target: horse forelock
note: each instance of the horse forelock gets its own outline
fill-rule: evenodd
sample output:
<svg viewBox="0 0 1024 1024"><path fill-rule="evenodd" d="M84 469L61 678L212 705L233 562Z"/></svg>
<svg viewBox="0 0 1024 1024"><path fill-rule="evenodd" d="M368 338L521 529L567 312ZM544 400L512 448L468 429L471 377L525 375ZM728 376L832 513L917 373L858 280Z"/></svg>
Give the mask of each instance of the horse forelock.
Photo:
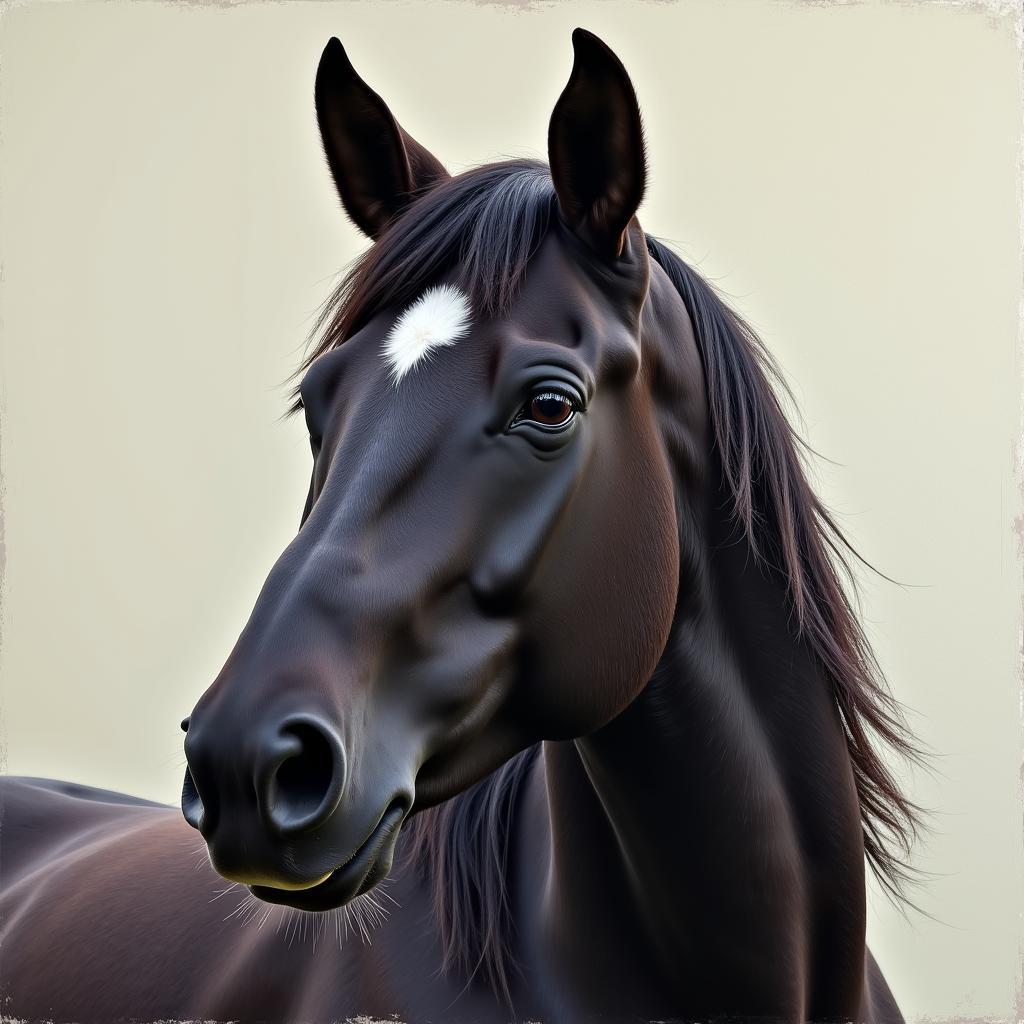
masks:
<svg viewBox="0 0 1024 1024"><path fill-rule="evenodd" d="M474 315L489 318L506 312L515 297L530 262L550 229L555 202L554 188L547 165L534 160L514 160L477 167L437 185L410 204L371 247L356 258L324 304L316 320L308 352L295 375L298 381L317 358L343 343L380 311L393 308L397 313L410 308L446 275L455 274ZM297 386L292 393L294 411L300 406Z"/></svg>

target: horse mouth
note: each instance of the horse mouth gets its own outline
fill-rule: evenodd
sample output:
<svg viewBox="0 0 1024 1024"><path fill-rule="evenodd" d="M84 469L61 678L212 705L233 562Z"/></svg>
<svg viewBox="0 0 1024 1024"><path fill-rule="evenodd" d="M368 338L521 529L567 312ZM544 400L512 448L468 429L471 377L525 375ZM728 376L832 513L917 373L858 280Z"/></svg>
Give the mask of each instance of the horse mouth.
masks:
<svg viewBox="0 0 1024 1024"><path fill-rule="evenodd" d="M349 858L323 879L303 888L282 888L260 885L250 886L250 891L258 898L266 903L280 904L307 911L322 911L340 907L371 889L386 877L391 868L395 844L403 821L409 809L407 801L400 797L391 802L370 834Z"/></svg>

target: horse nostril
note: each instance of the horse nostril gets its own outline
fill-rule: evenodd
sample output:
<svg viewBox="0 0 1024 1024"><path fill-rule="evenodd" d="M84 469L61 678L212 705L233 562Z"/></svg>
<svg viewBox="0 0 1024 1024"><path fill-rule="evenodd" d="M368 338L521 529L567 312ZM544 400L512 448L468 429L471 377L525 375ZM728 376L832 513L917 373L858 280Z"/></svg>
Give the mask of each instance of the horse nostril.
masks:
<svg viewBox="0 0 1024 1024"><path fill-rule="evenodd" d="M190 769L186 768L182 787L181 802L182 813L189 825L198 830L202 830L204 822L204 811L203 804L193 779Z"/></svg>
<svg viewBox="0 0 1024 1024"><path fill-rule="evenodd" d="M281 728L279 741L274 752L271 775L261 793L261 805L268 822L281 834L291 834L312 829L328 820L340 801L346 777L345 753L340 739L325 723L304 719L288 723Z"/></svg>

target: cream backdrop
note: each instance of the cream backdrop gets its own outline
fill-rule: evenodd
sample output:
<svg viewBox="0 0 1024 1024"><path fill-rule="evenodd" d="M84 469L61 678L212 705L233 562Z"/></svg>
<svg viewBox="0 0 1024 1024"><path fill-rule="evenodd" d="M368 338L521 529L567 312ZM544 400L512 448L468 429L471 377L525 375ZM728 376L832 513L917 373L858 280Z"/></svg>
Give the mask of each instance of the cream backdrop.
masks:
<svg viewBox="0 0 1024 1024"><path fill-rule="evenodd" d="M934 777L902 771L915 798L936 811L916 862L933 875L906 917L873 893L869 938L909 1018L1019 1017L1022 897L1019 646L1021 569L1013 525L1018 505L1013 460L1019 423L1018 307L1022 267L1017 198L1021 111L1019 24L1010 5L687 2L514 6L497 3L189 5L28 2L7 7L0 22L3 508L6 543L1 696L7 772L62 777L175 802L183 765L178 722L218 671L273 560L295 529L307 487L308 449L299 420L283 421L285 379L336 273L364 244L340 214L319 149L311 101L314 68L327 37L336 33L402 122L455 170L502 155L544 155L547 117L571 67L570 29L582 23L616 48L633 76L645 115L652 171L641 223L678 244L762 331L793 382L809 440L834 463L819 463L819 485L868 559L905 586L867 579L863 611L887 672L923 741L936 752Z"/></svg>

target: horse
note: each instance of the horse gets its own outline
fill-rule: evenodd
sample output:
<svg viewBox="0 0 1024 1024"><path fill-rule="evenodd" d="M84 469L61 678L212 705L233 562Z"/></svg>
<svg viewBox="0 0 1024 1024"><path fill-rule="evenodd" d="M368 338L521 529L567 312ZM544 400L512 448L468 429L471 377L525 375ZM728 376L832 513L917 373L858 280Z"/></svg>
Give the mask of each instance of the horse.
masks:
<svg viewBox="0 0 1024 1024"><path fill-rule="evenodd" d="M3 780L3 1011L18 1018L107 1023L118 1020L337 1021L368 1017L417 1022L736 1020L901 1022L900 1010L865 940L867 867L901 899L919 815L879 751L913 754L915 743L858 622L849 579L855 554L807 480L806 451L786 415L785 383L761 340L696 271L637 220L648 172L636 90L617 55L591 32L574 30L572 73L549 118L548 163L516 158L453 175L403 128L332 37L316 69L315 108L326 160L345 213L371 241L323 308L292 397L308 428L314 466L298 532L274 565L222 670L182 724L187 766L178 810L64 782Z"/></svg>

